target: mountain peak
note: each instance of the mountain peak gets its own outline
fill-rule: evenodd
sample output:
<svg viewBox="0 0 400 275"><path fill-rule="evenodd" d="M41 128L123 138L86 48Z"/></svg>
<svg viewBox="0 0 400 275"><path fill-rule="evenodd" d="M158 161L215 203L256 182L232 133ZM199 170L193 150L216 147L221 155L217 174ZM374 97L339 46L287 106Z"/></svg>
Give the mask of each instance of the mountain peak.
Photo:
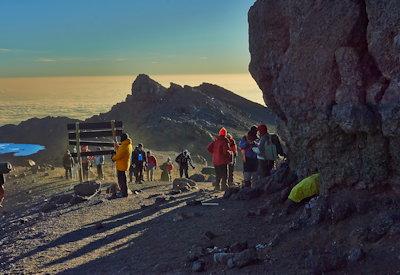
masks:
<svg viewBox="0 0 400 275"><path fill-rule="evenodd" d="M148 75L144 74L139 74L134 81L132 85L132 94L143 94L150 95L148 94L158 95L162 95L166 90L166 88L164 87L159 83L149 77Z"/></svg>

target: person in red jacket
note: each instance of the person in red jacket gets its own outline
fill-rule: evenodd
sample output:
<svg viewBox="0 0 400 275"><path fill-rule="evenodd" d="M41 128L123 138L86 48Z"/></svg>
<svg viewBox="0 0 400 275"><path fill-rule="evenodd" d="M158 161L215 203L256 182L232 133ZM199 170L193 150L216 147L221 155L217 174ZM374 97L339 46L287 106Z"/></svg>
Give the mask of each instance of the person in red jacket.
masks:
<svg viewBox="0 0 400 275"><path fill-rule="evenodd" d="M213 142L208 145L208 150L212 155L212 160L215 168L216 178L215 186L215 190L227 190L228 165L232 162L232 154L229 141L227 137L227 131L225 128L221 128L218 135Z"/></svg>
<svg viewBox="0 0 400 275"><path fill-rule="evenodd" d="M233 177L234 170L236 163L236 159L238 151L236 143L232 135L228 134L227 137L229 141L229 144L230 150L232 153L232 157L231 161L228 166L228 184L231 188L234 184L233 181L234 175Z"/></svg>
<svg viewBox="0 0 400 275"><path fill-rule="evenodd" d="M147 181L153 181L154 179L154 170L158 169L157 168L157 160L155 156L150 152L152 151L148 151L147 154L147 160L146 169L147 177Z"/></svg>

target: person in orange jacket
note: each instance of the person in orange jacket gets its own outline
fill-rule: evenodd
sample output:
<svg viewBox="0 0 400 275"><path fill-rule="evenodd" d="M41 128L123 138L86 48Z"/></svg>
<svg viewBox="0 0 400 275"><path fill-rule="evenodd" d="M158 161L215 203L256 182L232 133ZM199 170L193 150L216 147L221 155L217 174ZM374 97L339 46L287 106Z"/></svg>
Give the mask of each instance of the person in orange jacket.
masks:
<svg viewBox="0 0 400 275"><path fill-rule="evenodd" d="M116 162L116 167L118 180L118 184L120 188L123 197L127 197L128 193L126 173L129 169L131 162L131 157L133 149L132 145L132 141L126 133L123 133L120 138L121 142L116 149L116 154L111 159Z"/></svg>
<svg viewBox="0 0 400 275"><path fill-rule="evenodd" d="M214 185L216 191L221 190L227 190L228 165L232 162L232 154L227 136L227 131L225 128L221 128L218 135L212 143L210 143L207 149L212 155L212 160L214 165L216 176L216 181Z"/></svg>
<svg viewBox="0 0 400 275"><path fill-rule="evenodd" d="M233 186L234 185L233 181L234 175L233 177L234 169L236 164L236 160L238 152L238 149L235 141L231 134L228 134L227 137L229 141L229 146L232 153L232 160L230 164L228 166L228 184L229 186Z"/></svg>

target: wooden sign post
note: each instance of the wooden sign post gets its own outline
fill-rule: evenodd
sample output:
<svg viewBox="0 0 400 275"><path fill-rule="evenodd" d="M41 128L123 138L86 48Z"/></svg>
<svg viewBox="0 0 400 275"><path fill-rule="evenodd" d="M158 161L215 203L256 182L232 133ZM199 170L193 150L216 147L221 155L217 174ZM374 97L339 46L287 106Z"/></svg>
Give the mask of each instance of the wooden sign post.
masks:
<svg viewBox="0 0 400 275"><path fill-rule="evenodd" d="M69 145L75 145L77 148L77 153L71 153L72 157L77 158L79 167L79 178L80 182L83 182L82 157L94 156L109 155L115 154L115 147L116 137L122 134L123 130L123 125L122 121L113 121L108 122L88 123L76 123L67 125L68 133ZM112 148L113 149L106 150L83 152L81 150L81 146L96 146ZM107 141L106 138L108 137L112 137L113 141ZM85 139L94 138L94 141L87 140Z"/></svg>

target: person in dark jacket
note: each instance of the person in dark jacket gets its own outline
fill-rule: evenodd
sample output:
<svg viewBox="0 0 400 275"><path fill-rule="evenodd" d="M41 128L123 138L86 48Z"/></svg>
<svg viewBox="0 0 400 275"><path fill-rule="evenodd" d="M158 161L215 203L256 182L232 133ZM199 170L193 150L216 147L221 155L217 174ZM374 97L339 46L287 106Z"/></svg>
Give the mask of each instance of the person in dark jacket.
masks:
<svg viewBox="0 0 400 275"><path fill-rule="evenodd" d="M258 174L260 178L271 176L271 171L275 164L275 162L279 155L286 157L285 156L281 144L277 135L268 133L268 129L266 125L262 124L258 128L260 139L257 148L252 150L257 153L258 163ZM266 148L271 148L275 149L267 153Z"/></svg>
<svg viewBox="0 0 400 275"><path fill-rule="evenodd" d="M181 179L184 175L187 178L189 178L189 174L188 169L189 169L189 165L194 169L195 167L192 162L192 160L190 154L188 150L185 150L177 156L175 160L178 163L179 167L180 175Z"/></svg>
<svg viewBox="0 0 400 275"><path fill-rule="evenodd" d="M237 153L237 146L235 141L232 135L228 134L227 137L229 141L229 144L230 150L232 153L232 160L229 164L228 167L228 186L232 186L231 187L235 184L233 182L234 180L234 171L236 163Z"/></svg>
<svg viewBox="0 0 400 275"><path fill-rule="evenodd" d="M227 137L227 131L225 128L221 128L218 135L213 142L208 145L208 150L212 155L212 160L214 165L216 176L216 181L214 185L216 191L221 190L226 190L228 186L227 187L228 170L228 166L232 161L232 153L229 140Z"/></svg>
<svg viewBox="0 0 400 275"><path fill-rule="evenodd" d="M139 183L139 184L143 183L143 172L145 165L147 162L147 157L145 152L143 149L143 144L138 144L138 145L135 149L132 154L132 165L130 171L130 182L132 182L132 176L134 173L135 179L135 183Z"/></svg>
<svg viewBox="0 0 400 275"><path fill-rule="evenodd" d="M72 168L74 165L74 159L71 154L69 150L67 150L63 157L63 166L65 170L65 176L67 180L70 179L72 179Z"/></svg>
<svg viewBox="0 0 400 275"><path fill-rule="evenodd" d="M244 187L250 187L251 185L252 180L256 179L258 164L257 153L253 152L253 148L257 146L255 142L257 138L249 132L250 136L249 135L245 136L239 141L239 147L242 153L243 161L243 175L244 179L243 183Z"/></svg>

